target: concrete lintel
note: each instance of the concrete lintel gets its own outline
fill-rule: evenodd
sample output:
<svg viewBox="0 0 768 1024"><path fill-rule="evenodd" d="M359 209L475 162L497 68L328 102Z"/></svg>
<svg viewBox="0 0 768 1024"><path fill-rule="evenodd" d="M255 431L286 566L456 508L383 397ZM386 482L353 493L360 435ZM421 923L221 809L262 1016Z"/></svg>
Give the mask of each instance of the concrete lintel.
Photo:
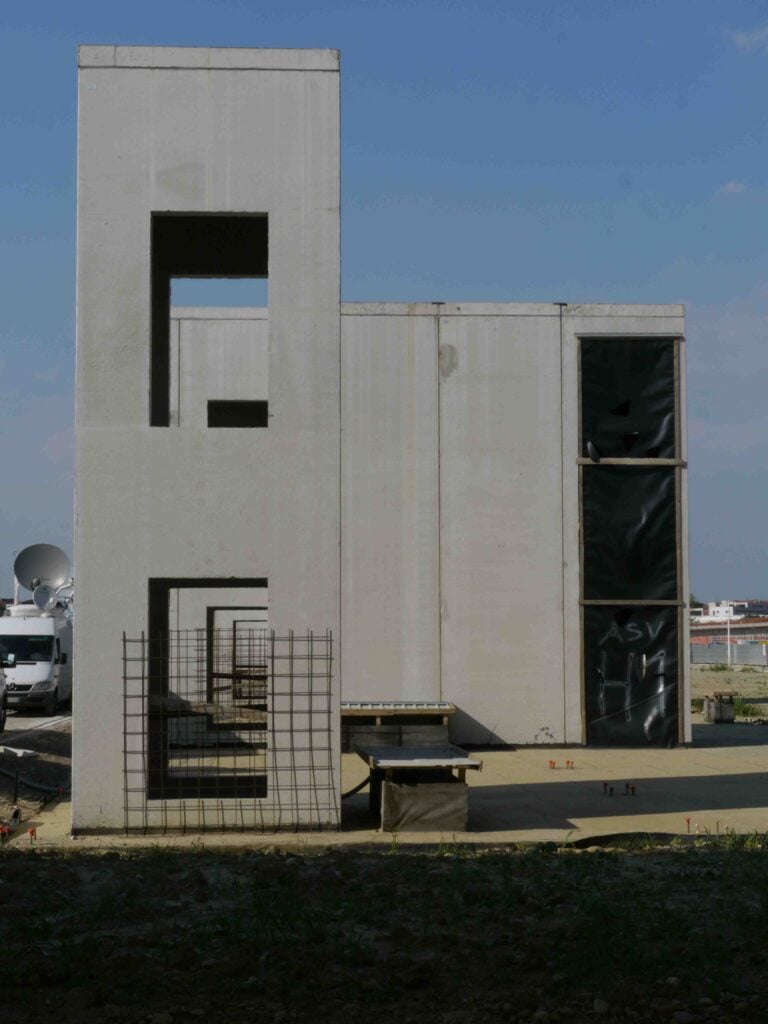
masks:
<svg viewBox="0 0 768 1024"><path fill-rule="evenodd" d="M279 49L179 47L100 45L83 45L78 48L78 63L80 67L165 68L202 69L326 71L339 71L339 50L321 49Z"/></svg>
<svg viewBox="0 0 768 1024"><path fill-rule="evenodd" d="M684 307L679 304L662 305L646 304L624 305L602 304L577 304L509 302L496 303L488 302L428 302L408 303L386 302L344 302L341 308L342 316L434 316L439 310L440 316L481 316L488 317L501 316L514 317L529 316L538 317L559 316L561 308L564 316L575 317L630 317L679 318L684 316Z"/></svg>
<svg viewBox="0 0 768 1024"><path fill-rule="evenodd" d="M269 319L268 307L196 307L172 306L170 312L170 318L181 320L265 320Z"/></svg>
<svg viewBox="0 0 768 1024"><path fill-rule="evenodd" d="M435 302L402 303L392 302L376 302L360 303L346 302L341 305L341 315L352 316L435 316L438 312L442 316L558 316L558 307L552 304L530 303L457 303Z"/></svg>
<svg viewBox="0 0 768 1024"><path fill-rule="evenodd" d="M655 304L581 304L576 303L563 305L563 316L592 317L683 317L685 310L684 305L680 304L659 305Z"/></svg>

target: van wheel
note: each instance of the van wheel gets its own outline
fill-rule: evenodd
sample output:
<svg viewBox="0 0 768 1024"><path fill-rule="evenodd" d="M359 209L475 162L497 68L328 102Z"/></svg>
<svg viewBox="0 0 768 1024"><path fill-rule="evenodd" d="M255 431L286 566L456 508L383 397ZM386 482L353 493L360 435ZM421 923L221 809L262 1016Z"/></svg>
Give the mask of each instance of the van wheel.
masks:
<svg viewBox="0 0 768 1024"><path fill-rule="evenodd" d="M55 715L58 709L59 702L58 701L58 687L52 693L51 697L45 706L44 713L48 715Z"/></svg>
<svg viewBox="0 0 768 1024"><path fill-rule="evenodd" d="M4 700L1 708L0 709L0 734L4 731L6 725L7 719L7 700Z"/></svg>

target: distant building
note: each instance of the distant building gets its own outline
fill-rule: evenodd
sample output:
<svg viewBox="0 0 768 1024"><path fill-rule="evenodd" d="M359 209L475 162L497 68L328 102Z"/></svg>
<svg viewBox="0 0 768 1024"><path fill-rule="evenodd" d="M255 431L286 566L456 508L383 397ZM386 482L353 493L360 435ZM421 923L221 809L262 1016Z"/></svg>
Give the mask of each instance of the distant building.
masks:
<svg viewBox="0 0 768 1024"><path fill-rule="evenodd" d="M762 599L748 599L746 600L737 600L710 602L690 609L691 621L701 623L735 621L746 618L768 617L768 600Z"/></svg>
<svg viewBox="0 0 768 1024"><path fill-rule="evenodd" d="M729 620L733 621L742 618L747 614L748 602L740 601L721 601L717 602L708 602L699 608L691 608L691 622L724 622Z"/></svg>
<svg viewBox="0 0 768 1024"><path fill-rule="evenodd" d="M744 614L748 617L768 617L768 600L764 599L749 599L743 602L738 603L745 605Z"/></svg>

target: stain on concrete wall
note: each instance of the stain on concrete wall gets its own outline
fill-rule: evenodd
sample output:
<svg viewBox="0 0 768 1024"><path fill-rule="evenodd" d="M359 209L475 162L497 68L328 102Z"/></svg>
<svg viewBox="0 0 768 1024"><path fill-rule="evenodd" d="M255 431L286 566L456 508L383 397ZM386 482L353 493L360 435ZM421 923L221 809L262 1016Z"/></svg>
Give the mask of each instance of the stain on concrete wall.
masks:
<svg viewBox="0 0 768 1024"><path fill-rule="evenodd" d="M439 351L439 369L441 382L446 382L458 367L458 357L456 347L451 344L441 344Z"/></svg>

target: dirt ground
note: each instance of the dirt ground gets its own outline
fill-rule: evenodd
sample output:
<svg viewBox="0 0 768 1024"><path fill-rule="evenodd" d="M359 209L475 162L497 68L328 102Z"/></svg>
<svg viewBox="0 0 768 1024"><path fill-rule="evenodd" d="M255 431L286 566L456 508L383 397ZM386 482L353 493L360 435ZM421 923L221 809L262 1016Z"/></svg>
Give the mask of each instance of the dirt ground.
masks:
<svg viewBox="0 0 768 1024"><path fill-rule="evenodd" d="M578 849L548 843L526 850L463 847L448 841L418 853L396 836L382 852L346 847L312 852L297 836L287 849L213 850L202 837L191 850L174 849L155 838L143 850L47 850L24 843L0 846L0 990L4 1020L12 1024L179 1024L200 1018L208 1024L360 1024L512 1024L602 1020L659 1024L703 1024L759 1020L768 994L768 835L684 836L663 847L649 838L624 847ZM69 785L69 725L25 736L23 746L39 751L39 758L17 762L13 755L0 755L1 768L49 786ZM768 674L694 670L694 696L731 688L753 703L768 699ZM25 811L36 812L41 796L22 781L19 791ZM0 818L10 809L13 781L0 775Z"/></svg>
<svg viewBox="0 0 768 1024"><path fill-rule="evenodd" d="M18 801L23 820L34 816L45 802L54 797L56 788L69 789L71 773L71 723L67 722L59 726L30 733L17 743L6 733L0 735L0 746L6 741L11 745L37 752L38 756L20 758L11 753L0 751L0 821L8 820L11 815L16 787L15 774L19 772ZM49 788L55 792L48 792L29 786L29 782Z"/></svg>
<svg viewBox="0 0 768 1024"><path fill-rule="evenodd" d="M380 854L344 848L313 854L299 842L287 852L171 850L158 844L139 853L36 852L6 846L0 853L0 983L4 1022L170 1024L199 1018L215 1024L360 1024L516 1024L598 1020L687 1024L760 1020L768 988L768 959L764 942L768 911L768 860L762 837L730 837L667 847L579 851L551 845L528 851L475 850L449 845L418 855L396 845Z"/></svg>
<svg viewBox="0 0 768 1024"><path fill-rule="evenodd" d="M691 666L691 695L693 699L712 696L714 692L729 692L741 697L750 704L764 705L768 716L768 670L749 666L728 669L720 666Z"/></svg>

